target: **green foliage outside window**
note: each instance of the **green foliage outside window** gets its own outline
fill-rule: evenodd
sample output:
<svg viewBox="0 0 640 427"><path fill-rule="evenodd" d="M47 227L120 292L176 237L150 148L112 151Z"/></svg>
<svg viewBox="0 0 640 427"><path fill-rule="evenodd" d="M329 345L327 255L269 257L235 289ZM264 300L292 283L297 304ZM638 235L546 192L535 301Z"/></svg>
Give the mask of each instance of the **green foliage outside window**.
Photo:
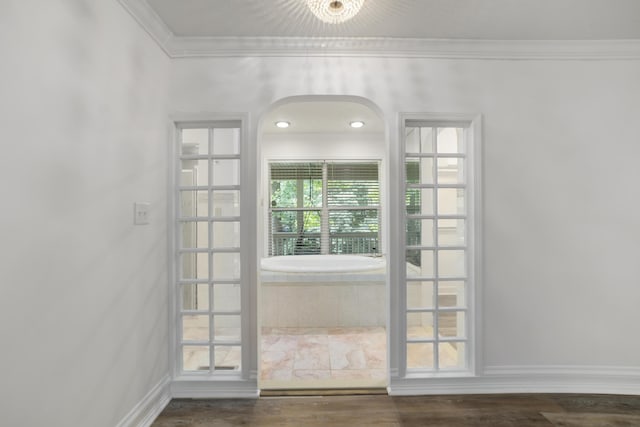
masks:
<svg viewBox="0 0 640 427"><path fill-rule="evenodd" d="M271 226L272 240L270 249L273 255L282 255L320 253L320 244L322 232L327 233L329 240L328 253L378 253L379 215L379 206L380 200L377 163L293 163L274 163L270 164L271 213ZM328 230L321 229L324 216L328 224ZM326 188L326 205L323 205L323 188ZM323 175L328 177L323 186Z"/></svg>

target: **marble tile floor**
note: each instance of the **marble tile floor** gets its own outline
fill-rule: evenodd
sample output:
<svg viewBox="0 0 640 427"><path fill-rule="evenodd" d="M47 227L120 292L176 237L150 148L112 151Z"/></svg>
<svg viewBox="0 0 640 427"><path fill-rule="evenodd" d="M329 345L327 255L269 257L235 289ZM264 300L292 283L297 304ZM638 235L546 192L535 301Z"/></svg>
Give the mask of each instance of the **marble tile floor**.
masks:
<svg viewBox="0 0 640 427"><path fill-rule="evenodd" d="M260 373L261 389L299 388L386 387L386 335L384 327L333 327L329 328L262 328L260 361L261 365ZM433 369L435 347L431 344L410 344L407 349L408 367ZM206 346L185 346L183 353L184 366L186 371L200 371L209 369L209 351ZM214 356L217 369L240 369L241 352L239 346L216 345ZM438 346L440 366L446 368L457 368L464 359L459 356L463 349L457 343L442 343ZM184 334L186 339L196 340L208 337L208 325L200 320L184 319ZM419 326L409 326L408 338L433 338L432 327ZM239 340L239 328L217 328L215 334L218 339Z"/></svg>
<svg viewBox="0 0 640 427"><path fill-rule="evenodd" d="M386 387L387 378L386 367L386 333L384 327L355 327L349 328L335 327L330 328L262 328L261 349L260 389L333 388Z"/></svg>
<svg viewBox="0 0 640 427"><path fill-rule="evenodd" d="M351 396L279 397L252 399L188 400L177 399L170 402L151 427L206 427L247 425L252 426L313 427L340 426L457 427L477 426L485 427L599 427L640 426L640 396L565 394L497 394L493 395L457 395L392 397L385 395Z"/></svg>

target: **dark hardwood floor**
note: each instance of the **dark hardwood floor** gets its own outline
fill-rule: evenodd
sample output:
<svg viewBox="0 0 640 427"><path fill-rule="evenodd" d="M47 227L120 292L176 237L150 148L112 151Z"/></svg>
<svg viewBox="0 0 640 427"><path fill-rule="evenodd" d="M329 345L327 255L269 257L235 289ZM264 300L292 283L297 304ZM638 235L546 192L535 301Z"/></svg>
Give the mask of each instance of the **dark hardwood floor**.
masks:
<svg viewBox="0 0 640 427"><path fill-rule="evenodd" d="M506 394L502 395L457 395L392 397L385 395L262 397L256 400L233 399L205 400L175 399L171 402L151 427L264 426L435 426L448 427L471 426L502 427L510 426L603 427L640 426L640 396L564 394Z"/></svg>

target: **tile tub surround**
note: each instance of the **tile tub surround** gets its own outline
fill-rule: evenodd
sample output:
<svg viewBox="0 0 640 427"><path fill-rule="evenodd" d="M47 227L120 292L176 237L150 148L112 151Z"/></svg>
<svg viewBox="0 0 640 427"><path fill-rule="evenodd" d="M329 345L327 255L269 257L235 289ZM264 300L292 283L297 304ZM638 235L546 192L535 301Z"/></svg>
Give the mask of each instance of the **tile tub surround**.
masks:
<svg viewBox="0 0 640 427"><path fill-rule="evenodd" d="M385 387L387 382L386 363L386 333L383 327L337 328L262 328L261 353L260 387L264 389L293 388Z"/></svg>
<svg viewBox="0 0 640 427"><path fill-rule="evenodd" d="M282 327L306 328L313 327L384 327L386 320L386 301L385 297L386 287L384 281L341 281L299 282L295 283L287 282L263 282L261 286L261 316L262 326L275 328Z"/></svg>

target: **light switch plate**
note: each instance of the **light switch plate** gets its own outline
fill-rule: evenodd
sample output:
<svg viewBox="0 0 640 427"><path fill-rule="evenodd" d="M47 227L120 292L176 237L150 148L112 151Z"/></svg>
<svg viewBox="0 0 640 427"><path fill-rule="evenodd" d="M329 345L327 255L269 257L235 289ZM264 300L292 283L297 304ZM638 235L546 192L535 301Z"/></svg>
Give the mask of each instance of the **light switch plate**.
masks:
<svg viewBox="0 0 640 427"><path fill-rule="evenodd" d="M136 202L134 205L134 225L144 225L149 224L150 203L140 203Z"/></svg>

